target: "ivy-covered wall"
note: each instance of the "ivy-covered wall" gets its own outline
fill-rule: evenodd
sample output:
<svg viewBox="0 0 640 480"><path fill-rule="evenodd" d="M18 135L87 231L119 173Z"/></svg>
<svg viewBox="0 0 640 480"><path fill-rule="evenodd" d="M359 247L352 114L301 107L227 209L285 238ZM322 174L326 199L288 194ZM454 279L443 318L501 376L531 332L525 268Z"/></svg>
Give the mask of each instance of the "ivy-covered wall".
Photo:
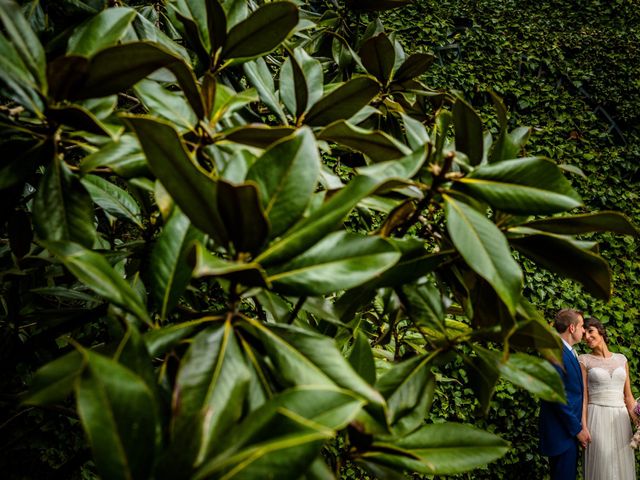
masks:
<svg viewBox="0 0 640 480"><path fill-rule="evenodd" d="M549 156L565 166L588 208L595 210L619 210L640 224L640 9L630 0L584 1L421 1L385 16L383 23L397 34L409 51L432 51L438 57L425 82L433 88L457 89L490 120L495 120L492 104L486 92L492 90L505 97L513 125L530 125L533 130L527 154ZM633 393L640 396L640 265L637 242L628 237L601 234L596 237L613 271L614 294L610 302L604 303L583 293L580 286L529 264L525 264L528 296L551 320L556 310L563 307L575 307L602 320L610 336L610 348L625 354L629 358ZM546 459L537 452L537 419L539 402L529 394L505 383L498 388L487 419L477 417L473 392L460 389L466 374L460 364L441 374L450 379L451 389L442 388L432 411L433 420L443 417L480 424L510 440L514 448L500 461L460 478L487 479L503 478L536 479L546 478Z"/></svg>

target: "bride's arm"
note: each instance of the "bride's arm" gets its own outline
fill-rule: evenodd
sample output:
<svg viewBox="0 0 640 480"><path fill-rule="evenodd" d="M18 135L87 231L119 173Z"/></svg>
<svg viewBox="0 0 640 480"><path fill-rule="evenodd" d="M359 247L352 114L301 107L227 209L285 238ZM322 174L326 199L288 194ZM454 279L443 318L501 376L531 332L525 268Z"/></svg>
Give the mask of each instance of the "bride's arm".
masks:
<svg viewBox="0 0 640 480"><path fill-rule="evenodd" d="M635 425L638 425L638 417L635 413L634 410L636 403L631 390L630 383L629 369L628 362L625 363L626 373L627 373L624 388L624 400L631 419Z"/></svg>
<svg viewBox="0 0 640 480"><path fill-rule="evenodd" d="M582 424L583 428L588 430L587 420L588 400L588 390L587 371L585 365L580 361L580 366L582 374L583 388L583 393L584 391L583 397L582 420Z"/></svg>

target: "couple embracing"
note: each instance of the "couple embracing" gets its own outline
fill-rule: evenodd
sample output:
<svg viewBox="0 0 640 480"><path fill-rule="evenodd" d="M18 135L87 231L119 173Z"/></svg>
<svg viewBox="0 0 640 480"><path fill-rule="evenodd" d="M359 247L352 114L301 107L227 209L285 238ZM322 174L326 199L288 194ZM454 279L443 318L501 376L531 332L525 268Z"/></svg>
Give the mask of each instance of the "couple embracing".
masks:
<svg viewBox="0 0 640 480"><path fill-rule="evenodd" d="M636 480L634 452L629 446L632 435L631 423L637 421L634 411L635 401L631 392L627 360L622 354L609 352L606 333L600 321L592 317L585 320L580 312L572 309L562 309L557 313L554 325L562 341L562 365L555 365L564 383L567 400L566 404L542 402L540 414L540 451L550 459L551 480L572 480L576 479L579 447L584 447L584 480ZM590 354L577 355L572 347L584 338L591 350Z"/></svg>

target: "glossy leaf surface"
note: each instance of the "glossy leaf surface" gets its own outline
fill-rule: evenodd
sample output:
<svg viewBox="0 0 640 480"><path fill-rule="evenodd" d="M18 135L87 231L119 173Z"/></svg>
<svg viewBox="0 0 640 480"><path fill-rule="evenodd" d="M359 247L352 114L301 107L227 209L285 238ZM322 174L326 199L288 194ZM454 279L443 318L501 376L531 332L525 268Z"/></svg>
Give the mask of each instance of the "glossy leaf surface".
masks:
<svg viewBox="0 0 640 480"><path fill-rule="evenodd" d="M150 167L179 206L197 228L210 235L222 244L226 243L227 233L217 207L217 186L216 182L204 174L194 163L175 129L168 123L148 117L127 117L126 121L131 125L137 134Z"/></svg>
<svg viewBox="0 0 640 480"><path fill-rule="evenodd" d="M483 215L467 205L446 195L445 199L446 205L447 229L455 246L470 267L493 286L496 292L511 312L515 312L521 293L523 282L521 270L511 255L508 244L504 236L496 226Z"/></svg>
<svg viewBox="0 0 640 480"><path fill-rule="evenodd" d="M66 241L49 241L43 243L50 252L57 258L83 283L96 293L109 301L130 312L146 323L151 323L148 314L139 297L132 288L111 266L103 256L78 244Z"/></svg>
<svg viewBox="0 0 640 480"><path fill-rule="evenodd" d="M247 175L247 180L253 180L257 185L261 203L271 228L270 237L277 237L299 220L308 205L311 195L315 189L320 169L320 156L312 132L306 128L298 130L291 136L275 144L262 155L252 166Z"/></svg>
<svg viewBox="0 0 640 480"><path fill-rule="evenodd" d="M380 238L366 237L344 232L337 232L326 237L312 248L276 269L268 270L270 280L276 291L294 295L322 295L332 291L352 288L369 280L395 264L400 255L390 243Z"/></svg>
<svg viewBox="0 0 640 480"><path fill-rule="evenodd" d="M76 389L78 412L92 449L96 466L102 477L108 479L145 478L151 473L154 457L154 449L157 421L157 410L154 397L142 379L130 370L103 356L84 350L83 354L86 358L87 366L79 380Z"/></svg>

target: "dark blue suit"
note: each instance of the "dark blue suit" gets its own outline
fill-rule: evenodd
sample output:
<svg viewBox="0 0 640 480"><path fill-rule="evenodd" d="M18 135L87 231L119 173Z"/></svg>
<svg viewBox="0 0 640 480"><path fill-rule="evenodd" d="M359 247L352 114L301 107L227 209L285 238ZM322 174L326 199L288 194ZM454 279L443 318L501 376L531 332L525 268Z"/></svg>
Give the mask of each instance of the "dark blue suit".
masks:
<svg viewBox="0 0 640 480"><path fill-rule="evenodd" d="M567 399L567 404L556 403L543 401L541 405L539 430L540 434L540 449L542 454L550 457L551 473L551 478L559 480L570 480L576 478L577 468L578 442L576 436L582 429L583 387L582 373L578 361L569 348L563 343L562 356L564 367L554 365L563 380Z"/></svg>

